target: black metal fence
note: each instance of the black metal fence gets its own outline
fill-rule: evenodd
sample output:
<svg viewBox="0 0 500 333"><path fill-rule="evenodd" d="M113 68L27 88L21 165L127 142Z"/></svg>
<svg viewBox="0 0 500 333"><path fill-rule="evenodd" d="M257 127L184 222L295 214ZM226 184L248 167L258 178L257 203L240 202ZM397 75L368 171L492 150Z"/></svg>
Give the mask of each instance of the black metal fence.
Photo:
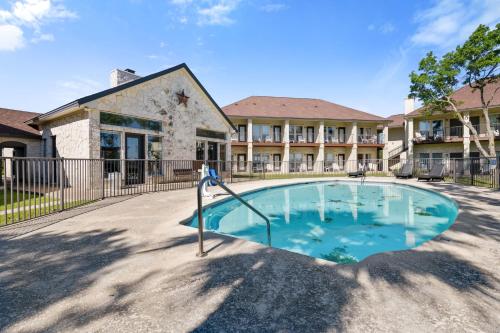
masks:
<svg viewBox="0 0 500 333"><path fill-rule="evenodd" d="M286 162L280 161L217 161L175 160L124 160L78 159L24 158L11 158L1 157L0 162L0 225L10 224L42 216L86 204L109 197L138 194L159 191L167 191L195 187L200 178L202 164L206 163L227 183L264 179L315 177L347 176L349 172L364 170L367 176L391 176L409 162L413 167L413 177L429 172L435 163L443 163L445 180L454 183L500 189L499 161L482 158L462 159L422 159L404 160L396 159L384 160L378 159L353 161L335 160L317 161L305 159Z"/></svg>

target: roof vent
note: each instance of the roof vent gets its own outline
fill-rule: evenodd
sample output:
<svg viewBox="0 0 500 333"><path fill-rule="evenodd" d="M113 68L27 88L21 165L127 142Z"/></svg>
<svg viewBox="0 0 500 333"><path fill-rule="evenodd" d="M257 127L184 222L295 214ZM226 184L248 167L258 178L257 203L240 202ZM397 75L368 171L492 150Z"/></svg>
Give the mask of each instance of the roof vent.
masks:
<svg viewBox="0 0 500 333"><path fill-rule="evenodd" d="M284 104L282 104L282 106L287 106Z"/></svg>
<svg viewBox="0 0 500 333"><path fill-rule="evenodd" d="M137 73L136 72L136 71L128 68L123 71L133 74Z"/></svg>

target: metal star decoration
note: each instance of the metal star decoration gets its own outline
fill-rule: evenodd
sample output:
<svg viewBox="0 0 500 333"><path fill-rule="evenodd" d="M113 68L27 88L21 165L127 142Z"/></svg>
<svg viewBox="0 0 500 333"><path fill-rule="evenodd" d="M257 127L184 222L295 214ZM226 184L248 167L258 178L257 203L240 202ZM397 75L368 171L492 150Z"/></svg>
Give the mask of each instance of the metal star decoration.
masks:
<svg viewBox="0 0 500 333"><path fill-rule="evenodd" d="M178 105L183 104L184 104L185 107L187 107L187 104L189 97L185 95L184 90L183 90L180 92L176 93L178 100Z"/></svg>

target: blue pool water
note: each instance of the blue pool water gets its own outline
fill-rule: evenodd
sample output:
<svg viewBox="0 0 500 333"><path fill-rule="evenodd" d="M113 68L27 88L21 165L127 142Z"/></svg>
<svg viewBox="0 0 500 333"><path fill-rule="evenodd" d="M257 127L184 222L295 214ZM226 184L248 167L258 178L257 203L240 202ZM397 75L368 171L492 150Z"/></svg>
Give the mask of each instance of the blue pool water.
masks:
<svg viewBox="0 0 500 333"><path fill-rule="evenodd" d="M375 253L413 248L420 245L446 230L453 224L458 213L458 208L453 201L437 193L403 185L376 183L368 183L336 181L332 182L318 182L269 188L246 194L241 196L271 220L272 246L299 253L340 263L355 263ZM266 222L235 199L230 199L207 208L203 213L206 230L267 244ZM198 223L196 215L189 224L197 228Z"/></svg>

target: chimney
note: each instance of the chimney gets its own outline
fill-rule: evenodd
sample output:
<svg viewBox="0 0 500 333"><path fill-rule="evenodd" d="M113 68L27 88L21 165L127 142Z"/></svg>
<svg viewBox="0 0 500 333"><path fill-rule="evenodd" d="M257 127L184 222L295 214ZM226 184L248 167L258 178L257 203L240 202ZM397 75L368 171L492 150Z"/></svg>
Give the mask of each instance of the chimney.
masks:
<svg viewBox="0 0 500 333"><path fill-rule="evenodd" d="M111 72L110 77L110 84L112 88L120 85L134 80L140 78L140 76L136 75L134 70L128 68L124 70L119 69L115 69Z"/></svg>
<svg viewBox="0 0 500 333"><path fill-rule="evenodd" d="M411 98L405 98L404 103L404 114L407 115L415 110L415 99Z"/></svg>

